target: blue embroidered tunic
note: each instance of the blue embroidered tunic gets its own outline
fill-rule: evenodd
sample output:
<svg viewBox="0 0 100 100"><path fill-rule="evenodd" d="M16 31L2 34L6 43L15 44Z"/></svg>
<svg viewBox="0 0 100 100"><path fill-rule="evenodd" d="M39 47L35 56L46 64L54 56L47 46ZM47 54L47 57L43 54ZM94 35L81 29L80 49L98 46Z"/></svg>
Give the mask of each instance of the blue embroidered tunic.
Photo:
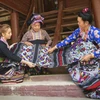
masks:
<svg viewBox="0 0 100 100"><path fill-rule="evenodd" d="M98 50L93 52L93 53L95 57L95 58L99 58L100 56L100 29L97 28L93 26L90 26L89 30L87 34L87 40L91 41L92 42L96 42L98 44L99 48ZM55 46L58 48L60 48L66 46L70 43L74 41L80 36L81 32L80 28L77 28L70 36L66 38ZM82 32L82 34L83 34L83 33Z"/></svg>

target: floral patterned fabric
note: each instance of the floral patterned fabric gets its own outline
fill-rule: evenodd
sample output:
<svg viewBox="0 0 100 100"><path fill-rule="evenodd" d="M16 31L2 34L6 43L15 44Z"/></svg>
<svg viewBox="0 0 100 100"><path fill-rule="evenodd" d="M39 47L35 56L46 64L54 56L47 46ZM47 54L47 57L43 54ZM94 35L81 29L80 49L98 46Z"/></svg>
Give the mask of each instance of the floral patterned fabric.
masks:
<svg viewBox="0 0 100 100"><path fill-rule="evenodd" d="M89 54L90 54L96 50L98 49L93 45L93 43L89 41L84 41L80 38L78 38L77 41L75 41L73 45L71 47L69 51L71 51L69 53L65 52L68 54L65 54L71 57L68 57L67 65L68 64L70 64L77 61L81 60L84 55Z"/></svg>
<svg viewBox="0 0 100 100"><path fill-rule="evenodd" d="M85 95L88 97L93 98L100 98L100 66L99 59L92 59L88 64L84 65L80 63L81 57L87 54L94 52L96 50L97 50L95 46L89 40L85 41L82 40L84 39L78 38L72 46L68 45L70 46L63 48L55 50L54 53L50 54L47 53L48 48L40 44L34 44L31 46L27 46L24 44L20 43L16 44L16 46L13 52L22 58L26 60L27 60L31 61L35 63L41 67L45 67L52 68L56 66L56 67L65 65L69 65L69 66L68 70L74 82L78 85L85 91Z"/></svg>
<svg viewBox="0 0 100 100"><path fill-rule="evenodd" d="M69 66L68 70L74 82L82 88L83 90L88 91L86 94L87 97L96 98L100 98L100 66L99 59L91 59L88 63L84 65L85 64L80 63L81 58L85 55L93 52L97 49L96 48L90 41L84 41L80 38L78 38L76 42L71 46L70 51L67 56L68 56L68 62L70 66Z"/></svg>
<svg viewBox="0 0 100 100"><path fill-rule="evenodd" d="M52 68L60 66L64 66L67 65L67 56L65 54L67 51L68 49L69 51L68 47L59 49L54 51L52 54L47 53L47 52L50 47L46 47L45 44L36 43L34 42L35 43L32 42L33 45L32 46L28 46L22 43L18 43L13 46L11 50L12 50L13 54L14 53L23 59L26 60L30 61L36 64L36 66L47 68Z"/></svg>
<svg viewBox="0 0 100 100"><path fill-rule="evenodd" d="M53 62L52 58L47 52L49 47L44 46L46 45L38 44L33 44L32 46L28 46L22 43L19 43L15 45L12 49L13 52L23 59L34 63L37 64L35 65L41 67L52 68L53 66Z"/></svg>
<svg viewBox="0 0 100 100"><path fill-rule="evenodd" d="M47 67L51 67L52 65L52 60L48 54L47 53L49 47L46 47L42 45L37 45L35 44L31 46L23 45L25 44L20 44L20 48L18 52L17 53L18 56L25 60L27 60L36 64L37 66L42 67L42 66Z"/></svg>
<svg viewBox="0 0 100 100"><path fill-rule="evenodd" d="M64 40L57 44L57 48L60 48L66 46L70 43L74 41L81 35L82 39L83 38L85 33L83 31L82 33L80 28L77 28L70 36L64 39ZM90 26L88 30L87 36L87 40L91 41L89 42L94 42L98 44L99 48L100 48L100 29L97 28L93 26ZM100 49L97 49L99 50L94 50L96 51L92 52L94 54L95 58L99 58L100 56Z"/></svg>

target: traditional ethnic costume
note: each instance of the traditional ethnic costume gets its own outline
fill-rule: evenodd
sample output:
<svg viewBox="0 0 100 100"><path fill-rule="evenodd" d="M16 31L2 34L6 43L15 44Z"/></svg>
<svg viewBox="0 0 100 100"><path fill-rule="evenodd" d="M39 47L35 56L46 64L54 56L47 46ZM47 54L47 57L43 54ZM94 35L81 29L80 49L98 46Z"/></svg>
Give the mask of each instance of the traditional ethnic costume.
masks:
<svg viewBox="0 0 100 100"><path fill-rule="evenodd" d="M2 83L10 83L8 82L13 83L19 83L23 81L24 75L23 73L19 73L21 72L17 70L19 68L16 68L20 65L16 64L21 61L21 58L20 58L12 53L9 49L10 49L8 43L7 44L6 40L2 39L4 38L2 36L0 39L0 79ZM8 62L8 60L10 60L12 61ZM13 61L15 61L13 62L10 62ZM14 62L16 62L15 64Z"/></svg>
<svg viewBox="0 0 100 100"><path fill-rule="evenodd" d="M43 60L44 59L47 58L47 54L45 57L45 58L43 56L43 52L41 52L41 50L42 48L44 52L46 48L46 43L49 47L50 46L52 41L50 37L46 31L42 29L41 29L37 32L36 32L32 29L31 29L25 33L21 41L22 42L30 42L34 45L32 46L23 46L22 51L24 47L24 52L25 50L29 49L31 53L32 50L35 50L33 51L33 57L29 57L32 56L32 55L31 55L26 51L26 54L28 54L26 59L30 60L28 59L30 58L34 59L34 53L35 55L35 60L37 57L36 56L37 54L41 54L41 57L38 57ZM45 19L40 15L38 14L32 14L32 15L28 21L28 25L37 23L37 22L41 24L43 24L43 20ZM24 59L26 58L22 56L25 54L25 51L21 57L23 57ZM42 61L43 68L44 67L45 67L43 63ZM32 61L35 63L36 61L37 60ZM31 68L30 70L32 70ZM47 60L46 61L47 63Z"/></svg>
<svg viewBox="0 0 100 100"><path fill-rule="evenodd" d="M67 51L65 55L67 56L67 63L69 66L68 70L74 82L82 88L86 96L92 98L100 98L100 60L99 62L100 56L100 30L93 26L90 26L87 32L87 33L82 32L80 29L81 28L76 29L70 36L62 41L56 45L58 49L59 48L66 46L72 42L74 42L71 47ZM88 64L83 65L85 64L80 63L81 58L86 55L93 53L94 55L94 59L91 59L88 63ZM98 48L92 43L95 42L98 46Z"/></svg>

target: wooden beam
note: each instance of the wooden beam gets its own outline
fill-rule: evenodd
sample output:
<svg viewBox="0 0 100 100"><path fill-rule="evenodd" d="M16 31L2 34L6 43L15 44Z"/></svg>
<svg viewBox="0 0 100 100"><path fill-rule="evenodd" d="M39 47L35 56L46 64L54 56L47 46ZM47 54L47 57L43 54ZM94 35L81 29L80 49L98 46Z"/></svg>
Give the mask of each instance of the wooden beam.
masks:
<svg viewBox="0 0 100 100"><path fill-rule="evenodd" d="M69 31L65 32L62 32L59 34L64 35L69 35L74 31ZM53 34L55 33L50 33L49 35L50 37L55 35Z"/></svg>
<svg viewBox="0 0 100 100"><path fill-rule="evenodd" d="M7 21L11 20L10 19L10 15L4 17L0 17L0 22Z"/></svg>
<svg viewBox="0 0 100 100"><path fill-rule="evenodd" d="M57 23L55 31L54 38L52 45L53 47L60 39L61 41L61 35L60 34L62 21L62 16L63 12L62 14L63 10L63 0L59 0L59 7L58 14Z"/></svg>
<svg viewBox="0 0 100 100"><path fill-rule="evenodd" d="M20 0L20 3L19 0L0 0L0 4L1 4L10 8L14 10L19 12L24 15L27 15L29 7L30 7L30 0L26 1L28 0L24 0L24 3L23 0ZM27 3L28 3L28 4L27 5Z"/></svg>
<svg viewBox="0 0 100 100"><path fill-rule="evenodd" d="M19 33L20 33L18 37L19 42L24 33L24 31L27 25L27 23L26 25L27 21L33 12L34 2L35 1L31 0L31 3L29 11L23 25Z"/></svg>
<svg viewBox="0 0 100 100"><path fill-rule="evenodd" d="M74 19L77 18L77 15L70 15L65 17L61 18L64 20ZM44 20L44 23L47 23L57 21L57 18L52 18L54 19L50 19Z"/></svg>
<svg viewBox="0 0 100 100"><path fill-rule="evenodd" d="M9 13L13 12L12 11L12 10L5 6L0 3L0 11L3 11L4 10L8 12Z"/></svg>
<svg viewBox="0 0 100 100"><path fill-rule="evenodd" d="M18 38L16 37L18 37L19 29L19 14L15 11L14 10L11 14L11 22L12 34L12 43L18 42Z"/></svg>
<svg viewBox="0 0 100 100"><path fill-rule="evenodd" d="M58 11L56 10L52 10L54 11L44 12L46 13L41 13L41 15L46 16L48 16L52 14L58 13Z"/></svg>
<svg viewBox="0 0 100 100"><path fill-rule="evenodd" d="M92 4L93 11L94 15L94 18L96 27L100 28L100 0L91 0Z"/></svg>
<svg viewBox="0 0 100 100"><path fill-rule="evenodd" d="M66 27L77 26L79 24L75 23L70 23L68 24L64 24L60 25L60 29L62 27ZM48 30L49 29L53 29L57 26L55 25L51 26L49 26L42 29Z"/></svg>
<svg viewBox="0 0 100 100"><path fill-rule="evenodd" d="M10 15L12 13L5 12L4 13L0 13L0 17L2 17Z"/></svg>
<svg viewBox="0 0 100 100"><path fill-rule="evenodd" d="M72 6L74 7L69 7L64 9L63 12L66 13L71 13L72 11L72 13L76 12L80 12L78 11L82 9L87 6Z"/></svg>

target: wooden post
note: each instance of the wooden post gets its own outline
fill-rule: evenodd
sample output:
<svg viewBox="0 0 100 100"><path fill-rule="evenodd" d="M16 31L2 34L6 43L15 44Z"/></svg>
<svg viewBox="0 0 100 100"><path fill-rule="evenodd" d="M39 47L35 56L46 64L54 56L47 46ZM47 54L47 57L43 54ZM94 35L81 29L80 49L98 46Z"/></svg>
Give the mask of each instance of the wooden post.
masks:
<svg viewBox="0 0 100 100"><path fill-rule="evenodd" d="M44 12L44 0L40 1L43 3L41 3L42 7L42 12Z"/></svg>
<svg viewBox="0 0 100 100"><path fill-rule="evenodd" d="M35 10L34 6L35 8L34 4L34 0L31 0L31 3L28 14L27 15L23 25L19 33L20 33L18 36L18 41L20 41L22 36L24 35L25 31L24 31L27 26L27 20L29 19L33 12L36 12L32 10L34 10ZM34 9L33 9L33 8L34 8Z"/></svg>
<svg viewBox="0 0 100 100"><path fill-rule="evenodd" d="M58 15L56 27L55 31L54 38L52 45L53 46L59 41L61 40L61 34L60 36L61 28L62 21L63 7L63 0L59 0L59 4Z"/></svg>
<svg viewBox="0 0 100 100"><path fill-rule="evenodd" d="M44 5L43 0L39 0L37 1L38 3L38 7L39 13L40 13L44 12L43 8L44 10L44 6L43 3Z"/></svg>
<svg viewBox="0 0 100 100"><path fill-rule="evenodd" d="M95 26L99 28L100 28L100 0L91 0L92 4L93 11L94 15Z"/></svg>
<svg viewBox="0 0 100 100"><path fill-rule="evenodd" d="M11 14L11 22L12 34L12 43L17 42L17 38L19 31L19 16L17 12L15 11L14 10Z"/></svg>
<svg viewBox="0 0 100 100"><path fill-rule="evenodd" d="M38 6L37 0L33 0L34 2L35 12L33 13L37 13L36 12L38 13ZM32 6L32 3L31 4Z"/></svg>

